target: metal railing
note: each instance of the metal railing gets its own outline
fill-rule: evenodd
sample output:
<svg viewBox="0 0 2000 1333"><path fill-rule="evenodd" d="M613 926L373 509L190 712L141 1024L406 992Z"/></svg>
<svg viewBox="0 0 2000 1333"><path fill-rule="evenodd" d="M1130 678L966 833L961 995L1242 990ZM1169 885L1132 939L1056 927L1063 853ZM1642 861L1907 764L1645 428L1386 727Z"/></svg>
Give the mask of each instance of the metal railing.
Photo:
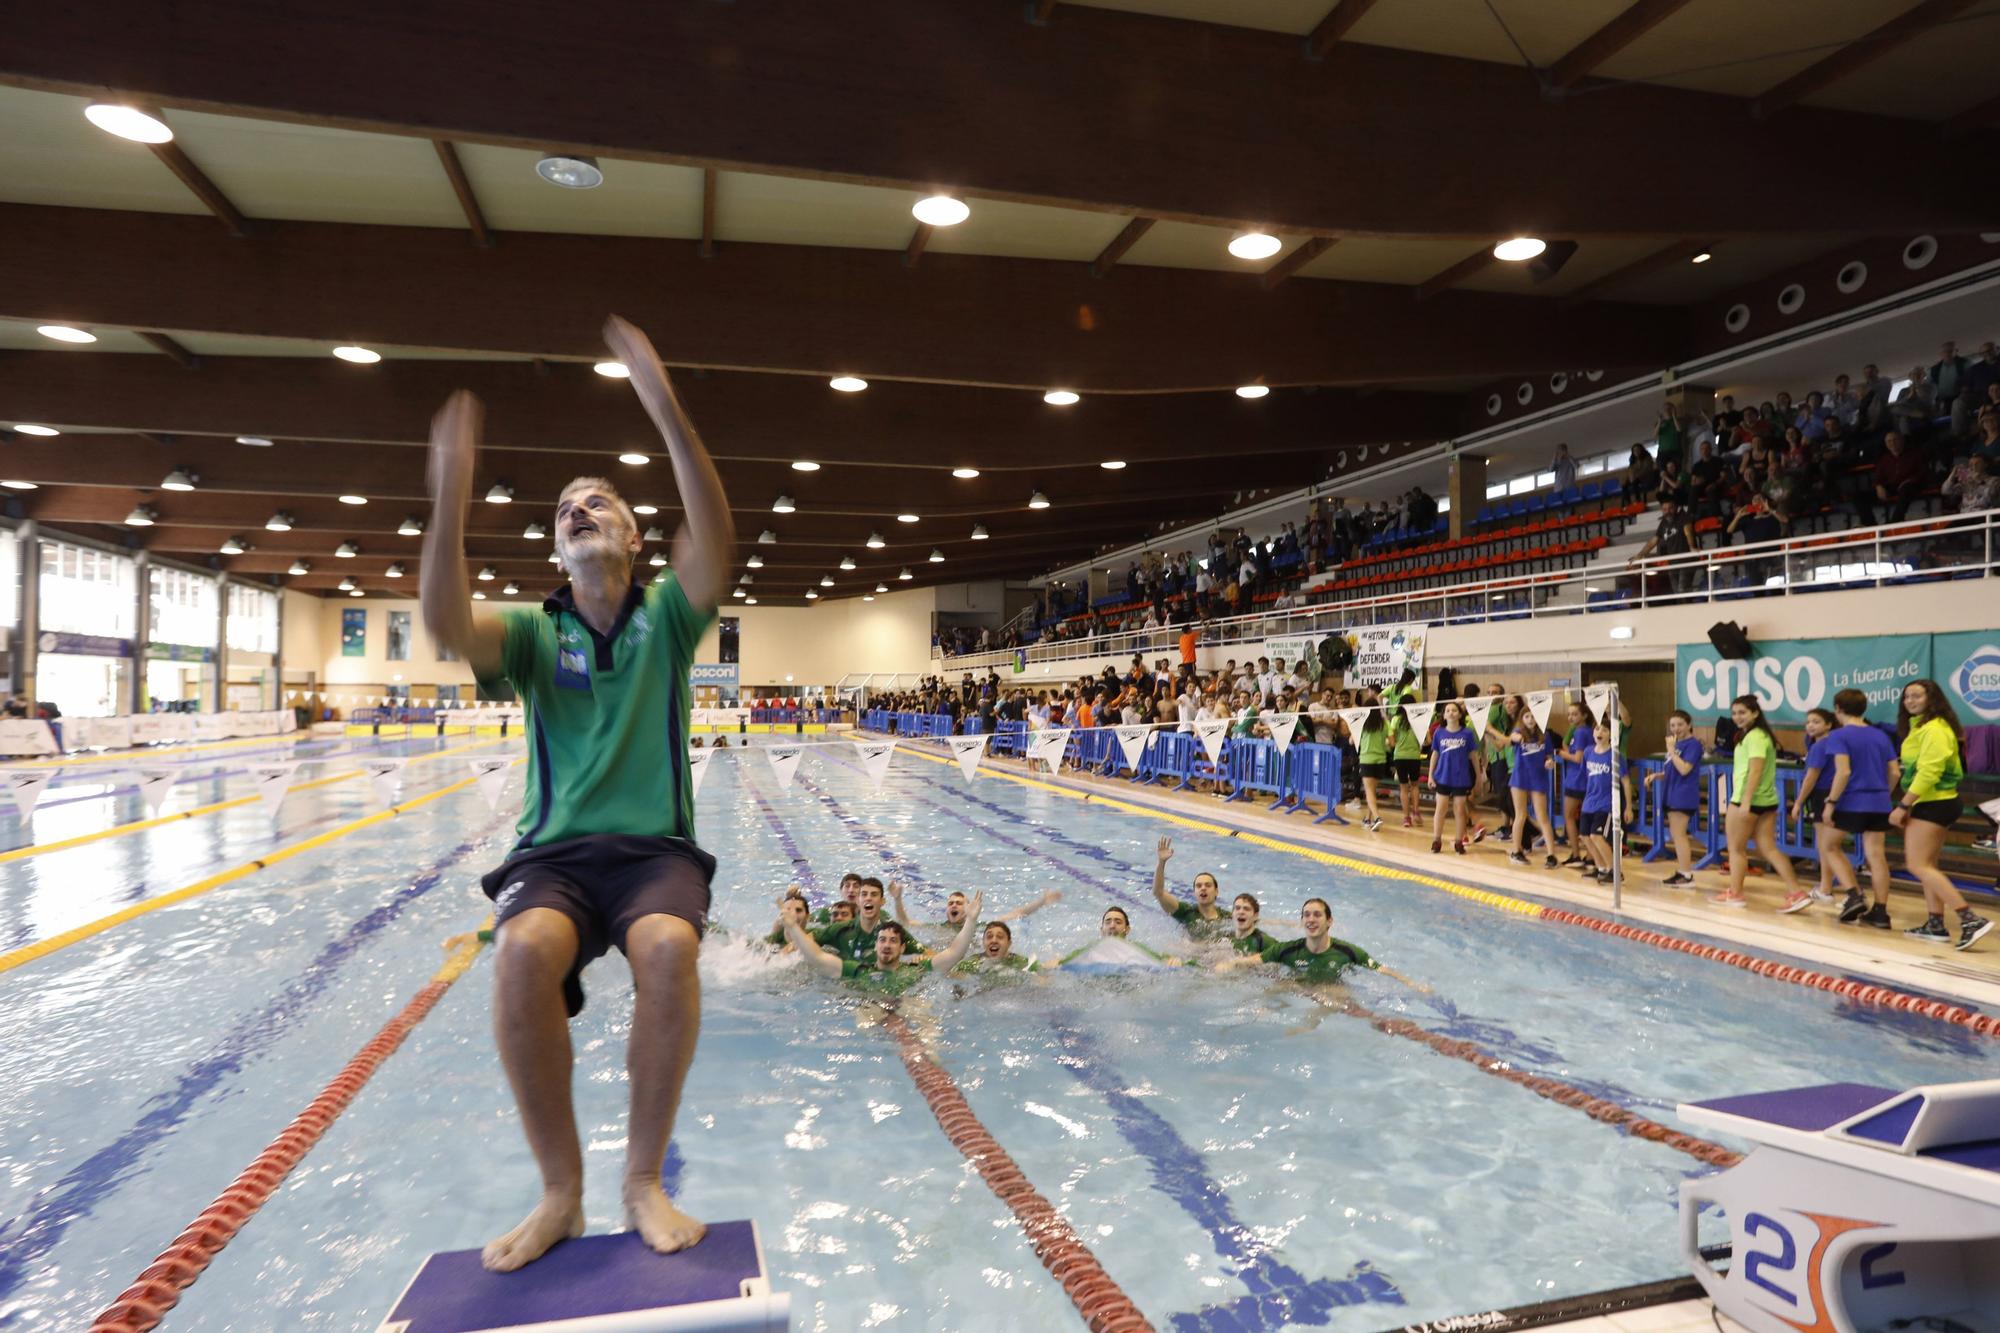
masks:
<svg viewBox="0 0 2000 1333"><path fill-rule="evenodd" d="M1375 596L1277 609L1200 622L1201 645L1210 647L1396 623L1462 624L1583 614L1846 589L1878 588L1953 579L1990 578L2000 571L2000 510L1986 510L1651 558L1623 569L1589 568L1516 574L1448 586L1412 587ZM1176 652L1180 625L1037 642L1024 648L1030 664ZM1004 649L942 658L945 671L974 671L1011 664L1019 649ZM1412 572L1413 586L1425 576Z"/></svg>

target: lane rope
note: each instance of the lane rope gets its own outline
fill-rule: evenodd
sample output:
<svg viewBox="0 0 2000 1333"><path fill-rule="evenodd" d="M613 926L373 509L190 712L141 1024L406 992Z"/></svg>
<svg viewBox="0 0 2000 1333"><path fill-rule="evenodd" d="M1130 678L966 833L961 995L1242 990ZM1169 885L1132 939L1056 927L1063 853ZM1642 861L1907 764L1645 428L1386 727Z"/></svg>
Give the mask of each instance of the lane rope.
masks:
<svg viewBox="0 0 2000 1333"><path fill-rule="evenodd" d="M493 924L490 916L478 931L445 940L448 960L263 1151L90 1325L91 1333L143 1333L154 1328L314 1146L372 1076L475 961Z"/></svg>
<svg viewBox="0 0 2000 1333"><path fill-rule="evenodd" d="M0 956L0 975L149 913L196 897L357 831L382 822L477 783L477 776L469 777L256 858L183 887L139 902L70 930ZM525 757L513 760L517 765L525 762Z"/></svg>

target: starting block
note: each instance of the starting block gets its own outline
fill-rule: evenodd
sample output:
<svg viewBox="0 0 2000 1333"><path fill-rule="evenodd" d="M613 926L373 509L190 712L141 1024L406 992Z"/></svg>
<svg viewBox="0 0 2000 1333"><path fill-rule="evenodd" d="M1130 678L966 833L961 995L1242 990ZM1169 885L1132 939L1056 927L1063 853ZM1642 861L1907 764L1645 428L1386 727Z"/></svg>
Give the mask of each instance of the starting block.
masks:
<svg viewBox="0 0 2000 1333"><path fill-rule="evenodd" d="M1685 1181L1679 1186L1683 1258L1718 1309L1757 1333L1855 1333L1862 1329L1920 1327L2000 1333L2000 1079L1895 1090L1847 1082L1693 1103L1678 1108L1685 1121L1756 1143L1744 1161L1717 1176ZM1721 1207L1731 1225L1732 1251L1728 1273L1719 1273L1701 1257L1696 1226L1703 1205Z"/></svg>
<svg viewBox="0 0 2000 1333"><path fill-rule="evenodd" d="M655 1253L632 1231L562 1241L536 1262L508 1274L485 1271L477 1249L433 1254L418 1271L377 1333L656 1333L785 1333L789 1328L789 1294L770 1292L759 1234L751 1220L711 1224L700 1244L668 1256Z"/></svg>

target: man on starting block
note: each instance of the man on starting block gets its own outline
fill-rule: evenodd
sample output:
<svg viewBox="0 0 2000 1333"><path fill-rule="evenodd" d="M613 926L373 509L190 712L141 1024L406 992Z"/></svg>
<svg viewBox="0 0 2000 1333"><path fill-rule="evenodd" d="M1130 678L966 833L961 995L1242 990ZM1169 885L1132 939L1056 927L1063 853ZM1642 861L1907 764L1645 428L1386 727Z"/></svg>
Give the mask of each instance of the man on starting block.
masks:
<svg viewBox="0 0 2000 1333"><path fill-rule="evenodd" d="M422 551L421 604L428 632L467 661L482 681L509 680L526 706L530 760L518 841L504 864L483 879L496 919L495 1031L500 1053L542 1181L541 1199L520 1225L484 1246L483 1263L495 1272L516 1269L584 1230L583 1169L571 1092L572 1056L567 1020L582 1009L581 970L615 943L631 964L636 997L627 1054L630 1102L623 1198L626 1222L657 1252L677 1251L702 1239L704 1226L676 1209L661 1189L661 1168L700 1025L696 954L706 925L715 860L694 843L694 791L687 762L690 666L700 634L713 619L734 553L734 528L721 481L646 335L616 316L606 323L605 338L663 439L686 517L672 544L671 569L650 585L634 575L642 542L632 511L607 480L579 476L562 489L555 510L554 549L569 581L536 608L474 615L466 572L463 531L474 478L481 408L471 393L454 393L433 421L429 478L434 508Z"/></svg>

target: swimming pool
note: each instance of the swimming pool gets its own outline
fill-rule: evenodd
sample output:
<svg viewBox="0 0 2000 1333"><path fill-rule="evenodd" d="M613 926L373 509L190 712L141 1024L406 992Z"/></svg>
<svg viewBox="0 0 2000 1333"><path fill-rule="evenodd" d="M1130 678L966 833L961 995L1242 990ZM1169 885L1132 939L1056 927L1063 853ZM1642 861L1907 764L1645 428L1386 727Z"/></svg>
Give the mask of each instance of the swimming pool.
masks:
<svg viewBox="0 0 2000 1333"><path fill-rule="evenodd" d="M981 1121L1159 1329L1384 1328L1674 1274L1675 1185L1708 1166L1348 1016L1315 1014L1301 995L1254 974L926 982L903 1005ZM1111 901L1131 910L1135 939L1170 948L1178 933L1149 897L1152 848L1167 824L1008 780L963 781L955 767L901 754L877 794L843 744L810 753L789 792L755 752L712 763L699 799L701 839L718 857L714 934L703 952L704 1029L666 1174L696 1216L758 1220L776 1287L794 1292L795 1327L965 1330L1082 1327L1014 1220L940 1131L888 1031L854 996L751 949L788 881L824 897L847 868L905 880L912 911L938 916L946 890L984 888L990 913L1054 886L1065 899L1016 927L1016 948L1046 956L1084 942ZM508 825L469 787L198 898L141 917L0 977L0 1327L80 1326L111 1301L433 973L445 938L476 926L486 906L475 881L507 844ZM1387 874L1362 873L1217 835L1179 830L1171 870L1180 889L1202 868L1263 898L1267 918L1291 916L1310 893L1333 900L1336 932L1436 990L1424 997L1370 974L1353 986L1358 1001L1674 1127L1676 1101L1841 1078L1890 1085L2000 1074L1992 1041L1676 954L1523 919ZM519 1219L536 1180L487 1034L491 966L482 960L411 1036L167 1318L167 1329L372 1329L425 1253L476 1245ZM373 810L358 778L292 794L277 829L255 804L0 866L0 931L10 949ZM587 974L590 1003L575 1030L591 1228L614 1225L625 1107L622 1055L630 986L610 960ZM406 797L464 777L461 758L411 766ZM176 794L171 810L249 790L239 775ZM437 752L438 741L385 744L389 753ZM143 815L130 796L110 796L121 820Z"/></svg>

